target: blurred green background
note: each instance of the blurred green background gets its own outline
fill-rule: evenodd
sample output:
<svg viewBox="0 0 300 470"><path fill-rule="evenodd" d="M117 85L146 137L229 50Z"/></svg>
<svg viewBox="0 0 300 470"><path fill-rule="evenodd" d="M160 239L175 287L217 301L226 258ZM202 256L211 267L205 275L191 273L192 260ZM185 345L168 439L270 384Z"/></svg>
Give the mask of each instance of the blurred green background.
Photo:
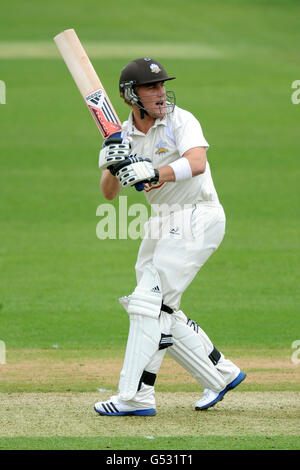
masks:
<svg viewBox="0 0 300 470"><path fill-rule="evenodd" d="M0 336L8 348L47 348L56 343L61 348L123 348L127 337L128 319L117 298L129 294L135 286L134 265L140 240L100 240L96 237L97 207L105 201L99 190L98 154L102 139L65 65L57 52L53 37L64 29L75 28L122 120L127 119L128 109L118 96L118 81L121 68L136 56L152 55L164 64L168 72L177 77L171 88L176 92L177 104L195 114L210 145L208 155L216 187L227 216L227 232L221 247L202 269L182 298L182 309L201 325L219 347L291 348L291 342L300 338L299 291L299 194L300 106L292 103L292 82L300 78L299 22L300 6L299 1L227 1L169 0L144 3L134 0L129 3L117 0L110 4L103 1L53 1L49 3L19 0L1 6L0 25L0 79L6 83L6 105L0 105ZM144 202L144 195L131 190L127 192L129 203Z"/></svg>

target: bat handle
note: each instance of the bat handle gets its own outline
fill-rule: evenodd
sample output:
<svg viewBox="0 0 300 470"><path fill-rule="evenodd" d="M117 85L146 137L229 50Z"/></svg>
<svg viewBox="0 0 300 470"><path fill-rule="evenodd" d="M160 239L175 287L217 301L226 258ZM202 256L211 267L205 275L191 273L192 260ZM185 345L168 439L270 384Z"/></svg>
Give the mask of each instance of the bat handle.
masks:
<svg viewBox="0 0 300 470"><path fill-rule="evenodd" d="M137 184L136 182L135 187L137 191L143 191L144 189L144 184L140 182L138 183Z"/></svg>
<svg viewBox="0 0 300 470"><path fill-rule="evenodd" d="M121 133L122 132L117 132L109 136L106 140L107 142L110 139L118 139L122 140ZM143 191L144 189L144 184L140 182L135 184L135 187L137 191Z"/></svg>

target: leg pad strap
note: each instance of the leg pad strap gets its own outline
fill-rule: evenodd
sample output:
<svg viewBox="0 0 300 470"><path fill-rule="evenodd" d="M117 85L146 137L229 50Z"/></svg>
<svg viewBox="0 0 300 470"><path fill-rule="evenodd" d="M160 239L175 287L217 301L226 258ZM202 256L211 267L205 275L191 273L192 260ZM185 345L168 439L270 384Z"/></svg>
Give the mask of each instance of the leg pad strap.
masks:
<svg viewBox="0 0 300 470"><path fill-rule="evenodd" d="M214 365L216 365L219 361L221 357L221 353L218 351L216 347L214 347L212 351L209 355L210 356L208 356L210 360L211 360Z"/></svg>
<svg viewBox="0 0 300 470"><path fill-rule="evenodd" d="M154 386L154 385L156 378L156 374L144 370L141 377L140 382L139 380L138 391L141 389L141 386L143 382L146 385Z"/></svg>
<svg viewBox="0 0 300 470"><path fill-rule="evenodd" d="M169 314L171 314L175 311L173 309L163 303L162 302L161 309L161 310Z"/></svg>

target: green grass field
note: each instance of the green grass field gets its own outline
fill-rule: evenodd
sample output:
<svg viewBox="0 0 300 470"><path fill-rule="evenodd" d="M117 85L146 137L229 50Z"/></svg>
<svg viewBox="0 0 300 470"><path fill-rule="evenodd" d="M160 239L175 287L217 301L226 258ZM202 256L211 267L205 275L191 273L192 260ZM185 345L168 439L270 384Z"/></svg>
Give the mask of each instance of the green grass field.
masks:
<svg viewBox="0 0 300 470"><path fill-rule="evenodd" d="M6 83L6 104L0 104L0 336L7 348L7 362L0 369L0 449L300 449L299 406L288 408L292 395L299 401L300 365L292 363L292 342L300 340L299 247L299 149L300 105L291 103L292 83L300 78L299 24L300 6L298 1L190 0L184 3L178 0L153 1L144 5L135 0L129 5L118 0L111 5L95 0L42 3L17 1L0 8L0 79ZM128 329L128 319L117 299L132 292L135 285L134 265L140 240L100 240L96 235L97 207L106 202L99 190L98 154L102 140L65 65L57 53L53 38L58 32L71 27L76 29L121 118L126 120L128 111L118 96L118 81L121 68L138 55L155 55L177 79L171 82L180 107L188 109L196 115L210 144L208 155L216 187L227 216L227 232L221 247L203 268L183 296L181 308L202 326L218 347L241 363L249 377L231 397L203 417L192 411L193 399L202 392L195 383L176 369L179 381L171 381L172 365L163 370L157 389L158 398L169 404L168 416L160 410L149 426L138 419L119 421L117 434L112 423L93 415L93 405L97 390L116 390ZM35 402L44 406L44 393L58 406L48 426L42 426L43 414ZM144 196L134 190L126 192L129 204L144 201ZM71 416L72 405L76 411L74 420L60 428L64 412ZM60 393L70 394L70 407L64 398L60 403ZM241 431L241 416L251 426ZM223 425L214 433L213 424L219 421ZM261 405L265 400L272 404L272 410ZM177 401L177 395L187 397L183 404ZM167 427L159 427L163 419Z"/></svg>

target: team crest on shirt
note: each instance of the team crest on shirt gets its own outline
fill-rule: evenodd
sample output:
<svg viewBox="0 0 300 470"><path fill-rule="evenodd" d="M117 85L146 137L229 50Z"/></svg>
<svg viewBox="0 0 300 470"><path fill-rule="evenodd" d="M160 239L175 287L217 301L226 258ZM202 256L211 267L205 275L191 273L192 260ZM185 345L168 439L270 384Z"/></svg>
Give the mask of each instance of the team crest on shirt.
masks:
<svg viewBox="0 0 300 470"><path fill-rule="evenodd" d="M167 148L167 142L161 140L156 146L155 148L157 149L155 153L155 154L160 155L165 155L169 150Z"/></svg>

